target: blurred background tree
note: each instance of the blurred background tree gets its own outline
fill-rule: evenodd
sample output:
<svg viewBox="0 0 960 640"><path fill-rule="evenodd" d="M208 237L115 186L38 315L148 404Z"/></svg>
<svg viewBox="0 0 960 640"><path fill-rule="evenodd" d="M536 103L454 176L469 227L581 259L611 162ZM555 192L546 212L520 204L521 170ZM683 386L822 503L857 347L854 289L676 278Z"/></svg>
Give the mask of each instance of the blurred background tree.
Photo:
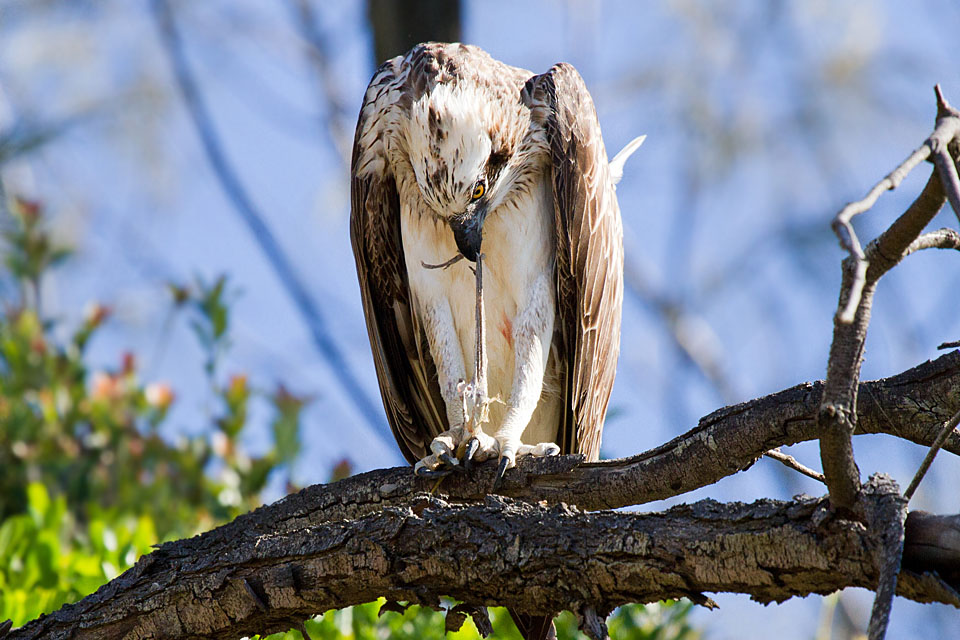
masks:
<svg viewBox="0 0 960 640"><path fill-rule="evenodd" d="M401 463L380 408L347 237L349 153L356 113L375 64L419 39L461 37L507 62L540 72L561 59L576 64L594 95L610 152L642 132L650 136L618 187L624 219L627 280L621 363L603 444L606 457L631 454L664 442L716 407L823 376L838 286L840 253L827 221L844 202L858 197L925 137L933 122L932 85L940 81L949 99L960 101L960 6L952 0L788 3L598 0L331 1L0 0L0 228L4 232L0 374L0 568L3 611L20 621L90 591L158 540L193 533L299 486L328 480L340 461L359 471ZM867 378L901 371L935 354L935 345L960 335L955 296L960 266L945 255L923 253L889 275L879 289L864 370ZM719 636L741 636L747 624L783 638L852 637L865 628L871 594L850 591L761 609L740 596L719 596L719 612L694 612L691 619ZM749 476L730 478L689 496L729 500L823 492L813 483L761 461ZM863 473L881 470L908 481L924 451L871 436L854 443ZM890 635L946 635L956 622L946 608L897 601ZM914 499L917 508L954 513L958 466L943 458ZM311 633L372 634L371 607L332 614L307 625ZM858 224L868 237L903 209L924 178L917 173ZM385 615L399 631L429 636L430 613ZM22 592L41 584L48 594L11 608L13 583ZM802 445L790 453L816 467L816 446Z"/></svg>
<svg viewBox="0 0 960 640"><path fill-rule="evenodd" d="M91 370L84 356L87 346L110 319L111 309L95 302L88 306L78 326L66 326L42 313L42 285L54 266L69 270L69 251L51 239L41 203L14 198L8 202L11 219L4 233L5 270L0 273L18 295L5 299L0 322L0 619L9 617L19 624L85 595L133 564L154 543L200 532L261 504L259 496L269 474L292 460L298 451L299 414L305 402L279 386L271 396L273 446L260 456L250 456L239 441L248 423L247 408L253 393L244 374L233 374L224 381L218 363L229 343L229 293L226 277L185 287L169 285L171 311L185 314L207 356L205 369L209 384L206 435L164 438L166 416L177 398L169 382L141 380L137 355L125 350L114 368Z"/></svg>

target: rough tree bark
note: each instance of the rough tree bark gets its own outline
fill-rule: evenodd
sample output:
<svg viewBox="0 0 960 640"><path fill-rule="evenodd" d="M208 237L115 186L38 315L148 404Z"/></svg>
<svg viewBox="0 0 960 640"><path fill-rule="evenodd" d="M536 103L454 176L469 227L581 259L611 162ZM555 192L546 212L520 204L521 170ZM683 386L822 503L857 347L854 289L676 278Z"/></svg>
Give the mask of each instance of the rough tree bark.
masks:
<svg viewBox="0 0 960 640"><path fill-rule="evenodd" d="M904 503L895 484L881 477L864 486L857 508L866 522L833 518L825 499L801 498L791 502L763 500L747 505L705 501L655 514L580 511L640 503L688 491L750 466L768 448L814 438L821 383L811 383L713 413L688 433L663 446L632 458L579 465L575 456L526 462L508 474L502 493L524 499L484 495L496 465L482 465L476 475L447 477L431 495L434 483L415 477L409 467L373 471L332 484L313 486L195 538L165 544L95 594L11 632L9 638L229 638L288 629L312 614L385 596L392 600L438 606L440 596L456 597L474 607L509 603L516 610L542 615L562 606L584 616L592 610L602 616L619 604L685 596L709 606L705 592L741 592L763 603L851 586L877 589L880 573L877 555L888 558L885 525ZM888 379L863 383L858 426L867 432L895 434L929 446L937 436L938 426L960 407L960 353L954 352ZM918 601L960 605L959 580L944 569L960 559L960 519L921 514L907 522L909 571L901 571L896 593ZM946 450L960 454L960 431L948 438ZM949 581L930 571L937 567Z"/></svg>
<svg viewBox="0 0 960 640"><path fill-rule="evenodd" d="M223 528L162 547L94 595L13 633L13 638L223 638L290 629L292 622L323 610L366 602L379 597L439 607L441 596L450 596L477 605L511 603L511 607L534 614L552 614L558 606L578 612L593 608L601 617L620 604L687 597L710 607L705 591L740 591L763 603L814 593L827 593L849 586L876 588L877 578L872 555L880 543L872 525L830 518L827 501L807 498L789 502L761 500L752 504L722 504L709 500L655 514L584 513L563 504L550 507L491 496L481 505L463 506L421 493L402 507L391 507L355 520L328 522L267 535L248 530L237 536ZM905 572L899 584L900 595L923 602L944 602L960 607L960 595L934 576ZM860 506L867 513L881 512L900 499L897 485L881 476L868 484Z"/></svg>

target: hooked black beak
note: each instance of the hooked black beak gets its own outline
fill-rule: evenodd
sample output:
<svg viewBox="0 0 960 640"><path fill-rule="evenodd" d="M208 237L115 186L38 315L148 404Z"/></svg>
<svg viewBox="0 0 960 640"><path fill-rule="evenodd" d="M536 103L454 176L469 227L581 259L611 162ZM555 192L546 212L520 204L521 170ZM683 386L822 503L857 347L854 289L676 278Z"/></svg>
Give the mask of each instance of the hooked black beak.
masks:
<svg viewBox="0 0 960 640"><path fill-rule="evenodd" d="M472 262L476 262L476 258L480 254L482 238L482 226L487 213L487 208L485 204L479 204L472 211L468 211L461 215L450 219L450 226L453 231L455 241L460 252L464 257Z"/></svg>

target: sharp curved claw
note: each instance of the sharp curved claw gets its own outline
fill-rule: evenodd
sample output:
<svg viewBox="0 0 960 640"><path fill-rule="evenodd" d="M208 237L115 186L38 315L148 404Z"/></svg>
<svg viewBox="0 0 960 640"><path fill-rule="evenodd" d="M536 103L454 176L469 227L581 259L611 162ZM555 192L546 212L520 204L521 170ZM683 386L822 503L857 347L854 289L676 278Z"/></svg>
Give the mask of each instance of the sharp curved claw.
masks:
<svg viewBox="0 0 960 640"><path fill-rule="evenodd" d="M498 467L491 492L495 492L499 490L502 485L505 472L510 461L506 456L500 458Z"/></svg>
<svg viewBox="0 0 960 640"><path fill-rule="evenodd" d="M431 470L425 467L418 468L420 469L415 469L414 473L419 477L427 478L429 479L446 477L454 472L454 468L442 468L435 470Z"/></svg>
<svg viewBox="0 0 960 640"><path fill-rule="evenodd" d="M474 461L473 457L480 447L480 443L479 439L475 437L472 437L466 442L463 459L464 460L463 465L465 471L469 471L473 468Z"/></svg>
<svg viewBox="0 0 960 640"><path fill-rule="evenodd" d="M465 472L465 469L462 468L458 460L449 454L448 453L440 454L439 459L447 465L446 469L461 473Z"/></svg>

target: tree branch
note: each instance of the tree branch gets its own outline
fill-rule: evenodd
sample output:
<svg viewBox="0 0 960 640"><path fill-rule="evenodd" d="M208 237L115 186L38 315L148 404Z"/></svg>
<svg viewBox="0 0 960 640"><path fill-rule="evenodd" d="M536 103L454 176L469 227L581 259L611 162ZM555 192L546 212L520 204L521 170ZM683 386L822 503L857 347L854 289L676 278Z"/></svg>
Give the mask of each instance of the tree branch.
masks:
<svg viewBox="0 0 960 640"><path fill-rule="evenodd" d="M859 202L848 205L835 218L833 228L850 255L845 261L841 290L828 363L828 371L819 413L821 460L832 506L839 515L855 515L856 502L861 490L859 470L854 458L851 438L856 427L859 378L873 298L878 280L911 252L935 242L949 243L949 234L919 235L948 199L960 220L960 183L954 157L960 132L960 111L950 106L936 85L937 115L935 128L924 144ZM863 252L850 222L853 216L871 207L883 188L893 189L912 168L928 157L932 157L935 168L924 189L911 206ZM903 548L906 499L898 509L882 519L883 543L876 559L881 576L868 628L869 640L882 640L885 634Z"/></svg>
<svg viewBox="0 0 960 640"><path fill-rule="evenodd" d="M356 520L338 521L268 533L223 527L190 539L165 544L95 594L11 632L14 639L155 637L160 629L164 638L237 636L283 631L317 612L375 600L378 596L437 607L443 595L477 605L505 605L532 615L554 614L558 606L584 615L592 608L601 618L621 604L684 597L711 606L703 592L742 592L763 603L854 586L875 589L879 577L873 554L883 545L883 528L829 518L826 500L803 498L788 503L762 499L752 504L720 504L710 499L657 514L583 513L563 505L548 507L490 496L480 505L456 505L422 493L408 502ZM896 593L921 602L943 602L960 607L960 594L934 575L903 572ZM871 522L901 500L896 484L879 476L862 496L862 510Z"/></svg>
<svg viewBox="0 0 960 640"><path fill-rule="evenodd" d="M949 228L942 228L921 235L914 240L907 248L904 253L905 257L917 251L936 248L937 249L947 249L960 250L960 233L953 229Z"/></svg>
<svg viewBox="0 0 960 640"><path fill-rule="evenodd" d="M586 510L620 508L672 497L710 484L748 468L768 450L818 438L816 419L823 382L802 384L759 399L719 410L701 419L697 427L663 445L632 457L581 464L579 456L561 456L538 459L518 459L517 468L508 471L498 494L531 502L564 503ZM492 484L496 463L478 464L471 474L452 474L439 483L416 477L407 466L361 473L331 485L315 485L233 521L238 532L257 528L263 521L271 524L260 533L279 532L332 520L355 519L388 507L404 505L412 496L428 491L450 502L481 502ZM858 408L857 434L890 434L929 447L935 442L945 422L960 409L960 352L952 352L893 377L861 384L862 398ZM960 456L960 431L954 431L946 440L943 449Z"/></svg>
<svg viewBox="0 0 960 640"><path fill-rule="evenodd" d="M787 467L821 483L825 482L823 474L807 467L791 456L782 452L778 448L765 452L764 456L771 458L780 462Z"/></svg>
<svg viewBox="0 0 960 640"><path fill-rule="evenodd" d="M828 363L827 377L818 418L821 435L821 461L834 506L839 509L851 511L859 489L859 472L853 457L851 437L856 426L857 391L864 346L871 313L873 296L880 277L898 264L911 244L942 206L945 198L938 175L934 170L920 195L902 215L882 234L867 247L866 260L847 258L844 262L839 308L843 308L856 293L855 279L859 277L861 266L869 264L853 322L848 323L839 311L834 320L834 330Z"/></svg>
<svg viewBox="0 0 960 640"><path fill-rule="evenodd" d="M164 545L92 596L13 632L13 638L149 637L158 628L167 637L263 632L291 628L294 622L324 610L369 601L379 597L436 605L440 594L455 597L472 606L504 604L536 616L563 606L585 615L587 606L602 614L621 603L684 596L706 604L703 591L747 592L761 603L857 585L872 589L893 571L891 525L902 501L894 484L877 480L858 500L863 523L829 517L824 499L723 505L710 500L658 514L582 513L570 503L589 510L637 504L680 494L746 468L771 448L817 438L816 417L822 383L809 383L709 414L696 428L666 444L632 458L581 464L575 455L524 461L507 473L502 492L529 502L485 495L496 469L495 462L477 466L474 473L449 476L440 485L415 477L409 467L373 471L329 485L314 486L256 510L201 536ZM863 383L857 423L860 432L891 434L930 446L946 420L960 409L960 353L953 352L888 379ZM907 527L907 558L914 573L901 573L895 592L916 600L959 604L956 576L949 582L917 573L931 566L941 571L960 562L960 552L951 542L960 532L960 516L924 516ZM960 432L948 435L943 448L960 455Z"/></svg>
<svg viewBox="0 0 960 640"><path fill-rule="evenodd" d="M884 191L896 189L910 171L924 161L932 157L942 184L949 184L945 197L953 203L960 200L960 188L955 167L949 152L960 132L960 112L949 105L938 86L934 87L937 100L937 119L935 128L927 140L894 170L875 185L863 199L847 204L833 220L832 227L842 246L848 252L853 263L851 280L845 284L836 316L844 324L852 324L866 281L866 269L870 262L869 257L863 251L852 224L853 217L870 209ZM954 204L955 211L960 219L960 209Z"/></svg>
<svg viewBox="0 0 960 640"><path fill-rule="evenodd" d="M900 495L898 487L893 483L892 491L876 482L877 478L872 478L870 484L863 488L869 492L883 497L876 502L860 499L860 509L862 513L864 504L875 509L867 518L869 529L877 534L878 540L873 553L873 564L878 573L875 589L876 593L867 630L869 640L883 640L888 624L894 596L896 592L900 570L905 537L905 522L907 515L907 500Z"/></svg>
<svg viewBox="0 0 960 640"><path fill-rule="evenodd" d="M821 460L834 507L843 512L851 512L860 486L859 470L854 459L851 438L855 428L858 382L874 293L879 279L918 246L914 245L924 228L940 209L947 198L958 200L956 167L947 149L954 150L955 141L960 131L960 113L946 102L937 86L937 119L934 131L921 147L880 183L861 201L846 206L835 218L833 228L850 255L845 261L838 310L834 320L834 331L828 363L827 381L818 418L821 434ZM905 212L863 252L850 223L852 217L873 205L882 190L895 188L906 174L921 161L932 156L936 166L921 194ZM960 201L956 209L960 217Z"/></svg>

